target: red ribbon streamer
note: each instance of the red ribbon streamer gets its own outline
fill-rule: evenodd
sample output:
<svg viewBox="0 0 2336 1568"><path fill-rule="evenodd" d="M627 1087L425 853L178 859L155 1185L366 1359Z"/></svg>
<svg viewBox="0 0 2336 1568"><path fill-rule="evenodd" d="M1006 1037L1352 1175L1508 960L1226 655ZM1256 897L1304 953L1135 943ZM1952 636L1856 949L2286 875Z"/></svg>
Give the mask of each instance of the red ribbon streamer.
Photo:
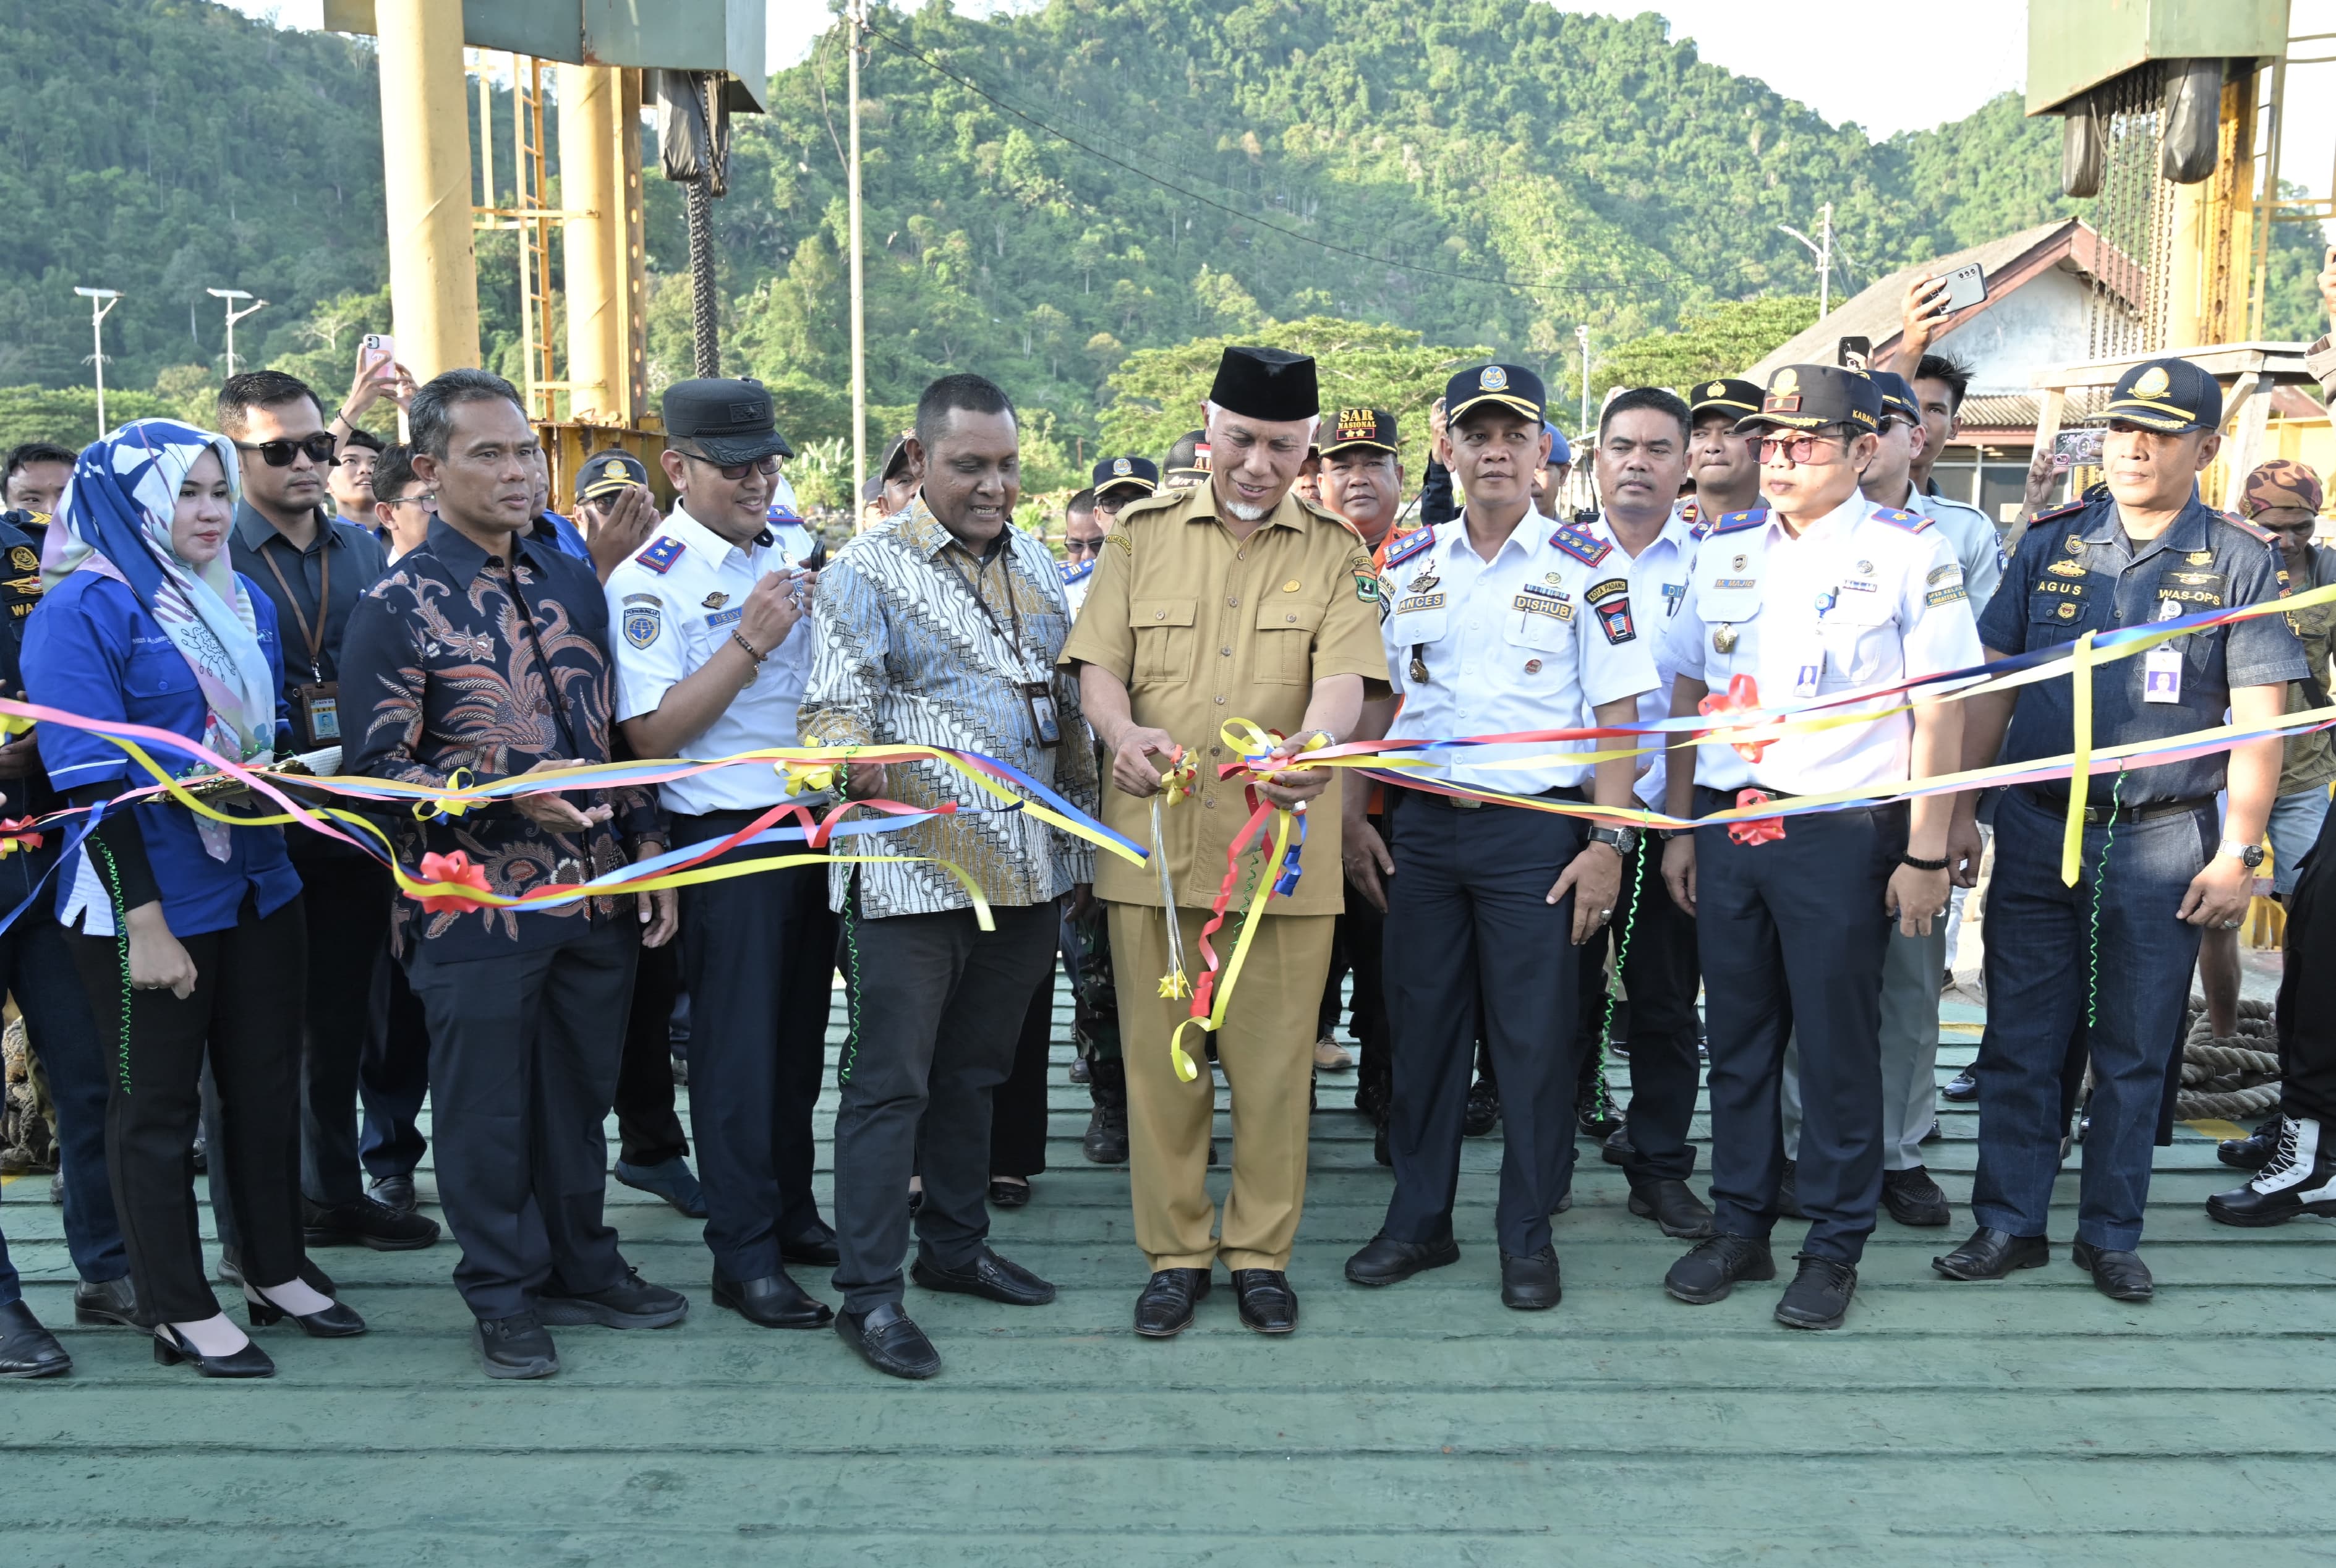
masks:
<svg viewBox="0 0 2336 1568"><path fill-rule="evenodd" d="M1698 712L1707 716L1734 716L1757 712L1760 706L1757 683L1751 676L1739 673L1733 677L1725 693L1708 694L1698 704ZM1772 741L1732 743L1736 750L1748 761L1757 764Z"/></svg>
<svg viewBox="0 0 2336 1568"><path fill-rule="evenodd" d="M1728 826L1728 833L1731 842L1743 845L1753 846L1780 840L1786 835L1781 816L1734 822ZM1747 788L1738 792L1736 803L1738 808L1747 809L1768 803L1772 798L1763 791ZM1738 681L1747 678L1738 676Z"/></svg>

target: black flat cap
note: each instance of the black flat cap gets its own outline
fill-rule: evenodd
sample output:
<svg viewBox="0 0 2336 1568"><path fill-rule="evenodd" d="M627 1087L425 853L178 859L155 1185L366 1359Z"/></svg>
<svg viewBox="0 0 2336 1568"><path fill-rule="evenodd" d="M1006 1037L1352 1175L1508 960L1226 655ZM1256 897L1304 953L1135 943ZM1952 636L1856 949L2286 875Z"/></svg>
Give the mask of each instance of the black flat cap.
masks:
<svg viewBox="0 0 2336 1568"><path fill-rule="evenodd" d="M2138 365L2119 378L2105 412L2111 421L2127 423L2159 433L2178 433L2195 430L2212 430L2219 426L2223 410L2222 390L2212 375L2184 359L2170 357Z"/></svg>
<svg viewBox="0 0 2336 1568"><path fill-rule="evenodd" d="M1319 404L1315 362L1311 357L1279 349L1234 346L1224 348L1210 394L1210 401L1229 413L1262 421L1286 423L1312 419L1319 414Z"/></svg>
<svg viewBox="0 0 2336 1568"><path fill-rule="evenodd" d="M579 469L575 485L575 497L579 502L623 490L633 485L648 487L650 475L639 459L620 448L608 448L591 454Z"/></svg>
<svg viewBox="0 0 2336 1568"><path fill-rule="evenodd" d="M1395 453L1399 451L1396 418L1390 411L1374 408L1341 408L1326 423L1318 445L1325 457L1346 450L1368 448Z"/></svg>
<svg viewBox="0 0 2336 1568"><path fill-rule="evenodd" d="M888 446L874 477L880 481L888 481L899 471L906 467L908 461L905 446L910 436L905 433L895 437Z"/></svg>
<svg viewBox="0 0 2336 1568"><path fill-rule="evenodd" d="M1880 388L1864 373L1837 366L1802 365L1782 366L1771 375L1758 411L1741 419L1736 428L1741 433L1776 426L1812 431L1831 424L1844 424L1858 434L1877 431L1883 406Z"/></svg>
<svg viewBox="0 0 2336 1568"><path fill-rule="evenodd" d="M1536 424L1545 423L1545 388L1541 377L1530 368L1511 365L1489 364L1462 371L1448 380L1445 394L1447 426L1456 426L1467 413L1481 407L1494 404L1525 416Z"/></svg>
<svg viewBox="0 0 2336 1568"><path fill-rule="evenodd" d="M765 386L753 379L696 378L674 383L663 394L662 410L667 436L715 463L733 464L753 462L772 455L793 456L793 448L774 427L773 404Z"/></svg>
<svg viewBox="0 0 2336 1568"><path fill-rule="evenodd" d="M1206 479L1210 472L1210 456L1205 430L1195 430L1187 433L1170 448L1163 463L1164 480L1170 485L1187 484Z"/></svg>
<svg viewBox="0 0 2336 1568"><path fill-rule="evenodd" d="M1157 491L1159 483L1159 468L1150 459L1134 455L1124 455L1102 460L1095 464L1092 473L1093 490L1099 499L1110 492L1133 489L1139 496L1149 496Z"/></svg>
<svg viewBox="0 0 2336 1568"><path fill-rule="evenodd" d="M1867 375L1880 393L1884 414L1903 420L1911 424L1922 423L1920 402L1910 384L1897 373L1887 371L1869 371Z"/></svg>
<svg viewBox="0 0 2336 1568"><path fill-rule="evenodd" d="M1700 419L1706 412L1724 412L1735 418L1759 412L1763 395L1762 389L1755 383L1740 378L1722 377L1689 387L1689 404L1691 419Z"/></svg>

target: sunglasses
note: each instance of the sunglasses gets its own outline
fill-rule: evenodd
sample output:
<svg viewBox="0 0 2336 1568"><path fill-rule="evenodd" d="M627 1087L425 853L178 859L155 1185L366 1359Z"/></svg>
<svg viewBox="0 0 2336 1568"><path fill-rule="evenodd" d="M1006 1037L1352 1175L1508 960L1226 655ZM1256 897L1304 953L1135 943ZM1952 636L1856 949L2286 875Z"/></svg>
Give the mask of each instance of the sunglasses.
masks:
<svg viewBox="0 0 2336 1568"><path fill-rule="evenodd" d="M1759 458L1764 463L1774 461L1781 454L1796 465L1809 463L1825 444L1838 438L1814 434L1802 434L1790 437L1763 437L1759 443Z"/></svg>
<svg viewBox="0 0 2336 1568"><path fill-rule="evenodd" d="M278 439L255 443L235 443L238 451L258 453L267 466L284 469L291 465L297 454L304 454L317 465L329 465L334 462L336 443L330 433L318 433L298 440Z"/></svg>
<svg viewBox="0 0 2336 1568"><path fill-rule="evenodd" d="M1099 553L1102 541L1066 538L1064 548L1066 555L1084 555Z"/></svg>
<svg viewBox="0 0 2336 1568"><path fill-rule="evenodd" d="M735 482L745 480L750 472L766 476L777 474L781 460L774 454L747 463L724 464L701 454L684 451L679 453L686 458L715 468L725 480Z"/></svg>

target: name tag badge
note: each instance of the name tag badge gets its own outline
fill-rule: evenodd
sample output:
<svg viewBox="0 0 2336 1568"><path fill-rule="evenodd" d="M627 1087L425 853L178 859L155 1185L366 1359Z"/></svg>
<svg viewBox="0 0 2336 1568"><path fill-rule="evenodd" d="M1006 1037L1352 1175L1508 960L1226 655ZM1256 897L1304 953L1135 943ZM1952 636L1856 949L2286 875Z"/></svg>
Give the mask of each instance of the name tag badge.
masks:
<svg viewBox="0 0 2336 1568"><path fill-rule="evenodd" d="M1050 688L1044 683L1029 683L1024 689L1040 746L1054 747L1060 744L1061 738L1056 701Z"/></svg>
<svg viewBox="0 0 2336 1568"><path fill-rule="evenodd" d="M302 685L296 688L297 706L312 749L317 745L338 741L342 738L337 721L337 682Z"/></svg>
<svg viewBox="0 0 2336 1568"><path fill-rule="evenodd" d="M2148 651L2145 656L2145 702L2163 704L2178 704L2181 699L2181 675L2184 656L2176 649L2162 648Z"/></svg>
<svg viewBox="0 0 2336 1568"><path fill-rule="evenodd" d="M1816 662L1804 663L1798 667L1795 686L1796 696L1813 697L1818 695L1823 662L1821 655Z"/></svg>

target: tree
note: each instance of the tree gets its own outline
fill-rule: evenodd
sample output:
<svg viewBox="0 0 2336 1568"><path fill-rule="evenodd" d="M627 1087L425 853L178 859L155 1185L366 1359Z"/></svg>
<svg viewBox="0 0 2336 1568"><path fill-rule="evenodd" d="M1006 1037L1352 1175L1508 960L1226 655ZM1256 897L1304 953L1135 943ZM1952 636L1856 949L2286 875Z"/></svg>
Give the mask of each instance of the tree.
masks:
<svg viewBox="0 0 2336 1568"><path fill-rule="evenodd" d="M1682 319L1675 330L1652 333L1621 344L1593 363L1591 384L1593 401L1611 388L1656 385L1678 388L1718 376L1736 376L1816 320L1817 302L1814 297L1770 297L1728 303Z"/></svg>

